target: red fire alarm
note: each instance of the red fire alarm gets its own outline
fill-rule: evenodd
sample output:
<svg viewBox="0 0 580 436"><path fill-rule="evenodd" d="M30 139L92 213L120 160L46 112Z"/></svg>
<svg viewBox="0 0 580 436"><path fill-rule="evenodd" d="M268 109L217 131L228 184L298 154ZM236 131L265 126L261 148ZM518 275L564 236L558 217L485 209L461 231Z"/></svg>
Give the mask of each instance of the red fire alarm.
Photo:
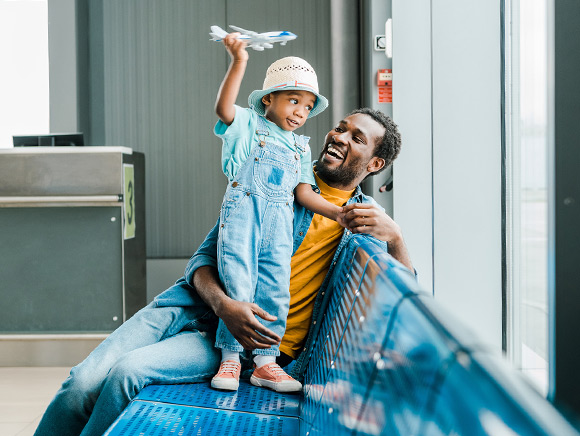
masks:
<svg viewBox="0 0 580 436"><path fill-rule="evenodd" d="M392 103L392 69L379 69L377 72L378 98L378 103Z"/></svg>

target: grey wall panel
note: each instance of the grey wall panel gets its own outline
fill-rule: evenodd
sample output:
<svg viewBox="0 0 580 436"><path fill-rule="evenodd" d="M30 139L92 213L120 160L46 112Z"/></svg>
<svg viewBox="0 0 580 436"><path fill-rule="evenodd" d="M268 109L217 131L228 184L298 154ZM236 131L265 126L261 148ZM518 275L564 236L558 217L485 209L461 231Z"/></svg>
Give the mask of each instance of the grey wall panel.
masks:
<svg viewBox="0 0 580 436"><path fill-rule="evenodd" d="M499 2L466 2L459 0L437 0L417 2L393 0L393 81L394 121L400 124L403 141L401 156L395 163L395 219L402 228L420 281L428 289L433 289L435 299L456 315L498 354L502 345L501 182L501 23Z"/></svg>
<svg viewBox="0 0 580 436"><path fill-rule="evenodd" d="M209 23L213 20L224 21L225 1L117 1L105 0L103 7L106 145L123 144L145 153L147 168L147 233L148 257L188 257L201 241L217 218L226 180L220 169L220 141L212 135L212 127L216 119L213 110L215 95L226 67L224 53L216 50L208 40Z"/></svg>
<svg viewBox="0 0 580 436"><path fill-rule="evenodd" d="M250 64L240 93L239 104L246 106L248 94L254 89L261 88L267 66L280 57L295 55L307 59L317 70L321 92L329 97L331 88L330 35L330 0L313 2L302 0L289 5L265 0L240 1L200 0L103 0L102 15L103 19L104 109L105 145L124 145L145 153L147 181L147 254L149 258L189 257L216 221L226 182L220 166L220 142L211 132L216 119L213 109L216 94L230 59L220 44L209 41L209 28L213 23L223 27L232 24L258 31L289 30L297 34L299 38L285 46L259 52L250 51ZM308 122L299 132L310 136L314 156L318 155L324 135L335 121L330 119L329 110Z"/></svg>
<svg viewBox="0 0 580 436"><path fill-rule="evenodd" d="M405 240L415 268L419 272L418 279L425 290L433 291L433 256L432 163L432 121L431 0L421 0L417 2L410 2L403 0L394 0L393 5L393 68L394 74L393 97L393 118L399 127L403 140L401 153L394 164L395 184L393 192L394 218L404 231Z"/></svg>
<svg viewBox="0 0 580 436"><path fill-rule="evenodd" d="M434 295L439 302L456 314L469 327L480 334L480 338L499 353L502 345L502 326L501 155L501 23L499 2L467 2L456 0L437 0L432 2L432 48L433 216L433 253Z"/></svg>

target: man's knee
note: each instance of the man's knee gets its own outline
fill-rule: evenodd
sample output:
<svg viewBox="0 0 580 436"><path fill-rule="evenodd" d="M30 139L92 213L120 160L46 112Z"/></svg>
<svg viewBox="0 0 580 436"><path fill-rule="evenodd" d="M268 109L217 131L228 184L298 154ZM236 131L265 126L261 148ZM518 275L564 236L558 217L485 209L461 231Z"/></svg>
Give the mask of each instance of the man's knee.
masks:
<svg viewBox="0 0 580 436"><path fill-rule="evenodd" d="M63 383L59 392L61 399L68 403L70 410L81 408L89 413L91 406L98 397L103 379L95 376L94 372L83 370L82 366L77 366L72 369L68 378Z"/></svg>
<svg viewBox="0 0 580 436"><path fill-rule="evenodd" d="M129 399L133 398L148 382L151 370L144 365L142 359L137 356L138 353L130 352L120 358L111 369L106 379L106 383Z"/></svg>
<svg viewBox="0 0 580 436"><path fill-rule="evenodd" d="M157 336L157 340L176 334L182 327L188 323L185 308L181 307L157 307L151 303L136 313L127 323L137 336L142 332L148 331Z"/></svg>

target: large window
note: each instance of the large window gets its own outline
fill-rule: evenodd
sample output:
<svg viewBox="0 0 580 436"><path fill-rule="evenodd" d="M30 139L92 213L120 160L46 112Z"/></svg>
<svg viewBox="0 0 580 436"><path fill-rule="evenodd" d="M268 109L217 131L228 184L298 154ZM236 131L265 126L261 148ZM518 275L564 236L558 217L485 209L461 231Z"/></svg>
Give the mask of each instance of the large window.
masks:
<svg viewBox="0 0 580 436"><path fill-rule="evenodd" d="M547 162L548 139L547 68L548 57L547 12L547 0L506 0L505 6L506 40L506 91L505 95L506 141L506 256L508 316L507 331L508 353L514 364L531 379L541 392L546 394L548 386L548 320L547 237L548 233Z"/></svg>
<svg viewBox="0 0 580 436"><path fill-rule="evenodd" d="M0 71L0 148L8 148L12 146L12 135L23 134L40 134L49 132L49 75L48 52L48 17L47 0L0 0Z"/></svg>

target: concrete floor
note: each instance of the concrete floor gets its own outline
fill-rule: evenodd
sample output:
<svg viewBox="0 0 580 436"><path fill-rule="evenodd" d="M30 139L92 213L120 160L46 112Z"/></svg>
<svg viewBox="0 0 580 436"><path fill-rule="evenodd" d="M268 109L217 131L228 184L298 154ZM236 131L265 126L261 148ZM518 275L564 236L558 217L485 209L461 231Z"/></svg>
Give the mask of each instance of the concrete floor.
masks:
<svg viewBox="0 0 580 436"><path fill-rule="evenodd" d="M0 367L0 436L32 436L47 406L62 383L68 375L70 367Z"/></svg>

